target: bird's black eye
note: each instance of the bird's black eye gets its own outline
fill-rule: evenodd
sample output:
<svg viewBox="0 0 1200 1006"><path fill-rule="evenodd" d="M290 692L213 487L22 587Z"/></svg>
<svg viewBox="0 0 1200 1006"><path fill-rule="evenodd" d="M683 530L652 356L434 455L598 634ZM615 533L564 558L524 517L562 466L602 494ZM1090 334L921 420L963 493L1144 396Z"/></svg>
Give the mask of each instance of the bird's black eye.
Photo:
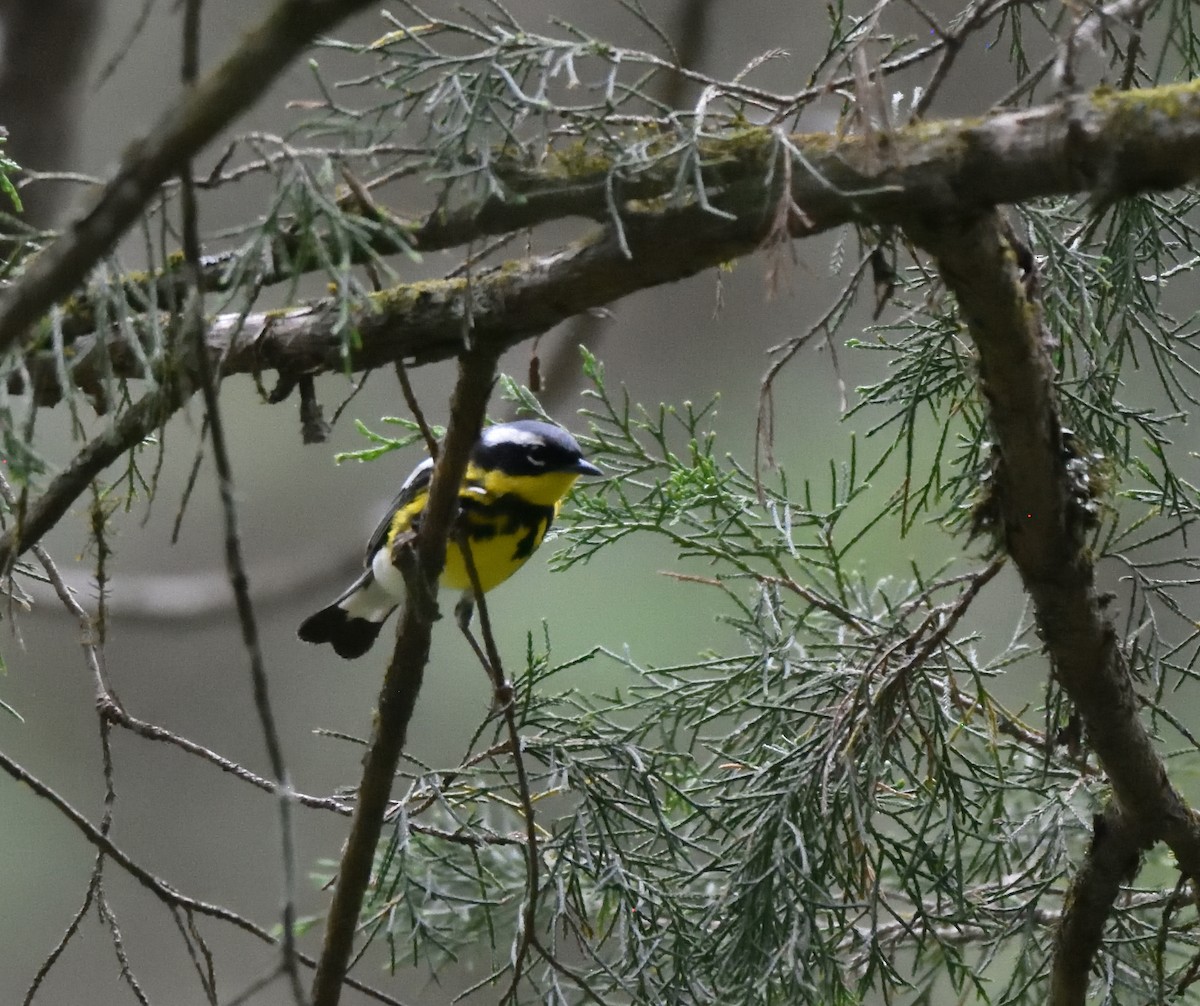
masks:
<svg viewBox="0 0 1200 1006"><path fill-rule="evenodd" d="M548 451L544 444L535 444L528 447L526 453L526 458L531 465L541 468L547 464Z"/></svg>

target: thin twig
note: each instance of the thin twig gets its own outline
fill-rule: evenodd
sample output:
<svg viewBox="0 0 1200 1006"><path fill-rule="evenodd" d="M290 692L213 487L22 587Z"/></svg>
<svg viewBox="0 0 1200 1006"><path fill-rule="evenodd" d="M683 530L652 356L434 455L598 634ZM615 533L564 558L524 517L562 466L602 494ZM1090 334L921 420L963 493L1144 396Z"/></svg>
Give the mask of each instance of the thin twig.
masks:
<svg viewBox="0 0 1200 1006"><path fill-rule="evenodd" d="M147 740L169 744L212 764L221 770L265 792L278 794L280 787L278 782L260 776L236 762L221 755L202 745L154 723L140 719L130 714L122 706L112 703L102 710L106 719ZM293 791L290 796L295 802L313 809L325 810L349 817L353 810L351 804L333 797L321 797Z"/></svg>
<svg viewBox="0 0 1200 1006"><path fill-rule="evenodd" d="M436 461L439 450L438 441L428 423L413 390L406 368L402 362L398 360L395 364L395 371L400 384L405 402L423 437L428 455Z"/></svg>
<svg viewBox="0 0 1200 1006"><path fill-rule="evenodd" d="M192 297L183 321L190 333L197 374L204 401L224 521L225 555L244 645L248 655L254 702L276 786L283 872L282 944L284 969L288 976L294 1001L300 1006L306 1002L298 971L295 937L297 874L292 808L294 796L269 698L269 687L241 548L233 477L217 390L217 382L205 337L204 292L198 212L190 162L185 161L181 175L182 240L186 270L192 286ZM185 8L182 74L185 90L192 95L197 89L201 0L188 0Z"/></svg>
<svg viewBox="0 0 1200 1006"><path fill-rule="evenodd" d="M123 162L94 205L38 256L0 302L0 354L21 338L54 303L70 294L84 279L88 270L125 232L167 179L176 173L224 127L249 107L274 81L291 60L317 37L366 4L368 0L314 3L303 0L281 0L262 22L243 36L241 44L222 64L182 95L147 136L130 144Z"/></svg>
<svg viewBox="0 0 1200 1006"><path fill-rule="evenodd" d="M182 405L190 393L180 381L171 381L160 384L120 414L109 428L90 441L50 483L42 494L25 508L24 513L11 528L0 537L0 570L4 569L58 523L74 501L88 488L93 478L124 454L135 447Z"/></svg>
<svg viewBox="0 0 1200 1006"><path fill-rule="evenodd" d="M274 969L247 985L242 991L226 1002L223 1006L240 1006L251 1001L258 993L263 991L285 974L284 969L281 962Z"/></svg>
<svg viewBox="0 0 1200 1006"><path fill-rule="evenodd" d="M57 792L0 751L0 769L17 781L27 786L37 796L48 801L80 831L88 842L119 866L165 905L224 921L271 946L279 942L265 929L225 907L204 902L185 896L151 873L118 847L97 827L88 820ZM344 981L349 986L389 1006L405 1006L402 1001L347 976ZM297 959L307 967L316 968L317 962L306 954L298 954Z"/></svg>
<svg viewBox="0 0 1200 1006"><path fill-rule="evenodd" d="M275 942L268 932L226 908L196 900L183 895L152 874L119 848L96 826L89 821L64 798L0 750L0 768L12 778L28 787L34 794L50 803L82 833L88 842L116 863L140 884L166 905L180 907L227 922L269 943Z"/></svg>
<svg viewBox="0 0 1200 1006"><path fill-rule="evenodd" d="M492 629L485 595L482 589L466 528L460 526L457 541L471 585L485 652L480 651L465 623L463 629L490 678L499 712L505 723L510 748L509 755L515 771L518 793L525 829L526 892L521 915L518 942L512 961L512 978L508 989L500 998L500 1003L519 1003L518 993L526 961L536 938L537 907L540 891L539 869L540 855L533 801L515 711L513 689L505 674Z"/></svg>
<svg viewBox="0 0 1200 1006"><path fill-rule="evenodd" d="M150 1002L133 971L124 945L124 941L114 912L108 902L102 879L97 882L96 902L99 917L109 931L111 943L118 963L118 972L121 979L141 1006L150 1006ZM206 989L210 1003L212 1000L211 990Z"/></svg>
<svg viewBox="0 0 1200 1006"><path fill-rule="evenodd" d="M563 964L554 953L544 946L535 936L532 941L533 946L550 967L578 986L588 999L600 1006L608 1006L605 1002L592 988L584 976Z"/></svg>
<svg viewBox="0 0 1200 1006"><path fill-rule="evenodd" d="M103 854L98 854L81 905L68 924L63 934L39 967L26 991L22 1006L31 1006L39 989L77 932L85 916L93 903L99 881Z"/></svg>
<svg viewBox="0 0 1200 1006"><path fill-rule="evenodd" d="M965 614L983 587L995 577L1006 564L1006 557L999 556L977 573L972 574L965 589L954 600L933 609L915 630L903 639L896 642L870 663L871 672L887 667L892 657L901 653L912 653L904 664L894 671L889 671L889 676L893 682L899 682L914 669L925 665L931 655L946 639Z"/></svg>

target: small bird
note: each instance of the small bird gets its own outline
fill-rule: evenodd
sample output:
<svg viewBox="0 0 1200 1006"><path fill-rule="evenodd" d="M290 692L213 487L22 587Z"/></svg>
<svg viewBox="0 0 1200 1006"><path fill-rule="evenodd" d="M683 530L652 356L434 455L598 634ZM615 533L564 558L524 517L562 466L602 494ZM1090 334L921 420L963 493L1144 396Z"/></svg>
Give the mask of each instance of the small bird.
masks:
<svg viewBox="0 0 1200 1006"><path fill-rule="evenodd" d="M551 424L529 419L486 427L473 448L459 495L458 527L465 530L480 587L486 593L517 571L540 545L567 492L581 475L600 476L601 470L583 458L581 448L569 433ZM382 626L404 596L405 579L393 560L393 545L399 536L417 530L427 501L434 463L431 457L414 468L367 544L363 574L334 602L307 618L298 628L299 639L314 643L330 643L339 656L349 659L361 656L372 646ZM465 627L470 616L473 593L470 575L458 544L450 540L439 586L463 591L459 622Z"/></svg>

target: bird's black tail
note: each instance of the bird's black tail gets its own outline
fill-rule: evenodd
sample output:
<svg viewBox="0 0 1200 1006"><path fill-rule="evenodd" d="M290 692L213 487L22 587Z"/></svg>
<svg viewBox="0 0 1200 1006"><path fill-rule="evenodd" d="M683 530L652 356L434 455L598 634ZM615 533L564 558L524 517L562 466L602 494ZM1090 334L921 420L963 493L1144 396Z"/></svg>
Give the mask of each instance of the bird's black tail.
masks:
<svg viewBox="0 0 1200 1006"><path fill-rule="evenodd" d="M301 640L312 643L329 643L338 655L347 659L357 658L367 652L377 638L383 623L351 615L336 601L305 619L298 628L298 635Z"/></svg>

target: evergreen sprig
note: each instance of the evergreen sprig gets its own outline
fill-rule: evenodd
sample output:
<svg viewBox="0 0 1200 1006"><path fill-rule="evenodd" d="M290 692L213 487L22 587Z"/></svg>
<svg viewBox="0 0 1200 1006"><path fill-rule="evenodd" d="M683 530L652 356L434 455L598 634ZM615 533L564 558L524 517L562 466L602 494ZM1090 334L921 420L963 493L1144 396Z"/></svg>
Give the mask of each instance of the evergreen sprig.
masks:
<svg viewBox="0 0 1200 1006"><path fill-rule="evenodd" d="M609 390L599 362L587 355L589 451L615 477L576 491L563 519L556 564L573 566L628 536L660 535L674 547L680 568L663 592L706 590L735 639L727 648L658 668L601 649L556 664L547 638L529 648L515 698L546 868L538 905L538 944L580 980L574 984L549 962L525 975L528 997L585 1002L584 986L605 1002L858 1002L875 993L930 997L945 987L985 1002L1016 1002L1046 969L1067 883L1105 792L1094 766L1033 709L1009 709L997 694L998 677L1041 665L1029 620L1018 613L1001 647L984 641L974 600L997 589L1001 560L871 580L858 572L871 510L858 462L797 483L779 474L766 486L719 451L702 407L637 408L623 389ZM377 883L379 898L364 920L405 963L487 950L497 977L505 973L524 891L515 782L501 733L484 726L478 748L490 753L448 773L421 773L404 796ZM1103 953L1120 995L1146 995L1157 979L1185 967L1178 944L1164 957L1160 929L1174 897L1167 888L1132 891ZM627 683L605 696L555 685L564 671L602 660L627 670ZM527 407L537 407L530 393L508 381L508 392ZM409 830L418 822L453 838L422 838Z"/></svg>

